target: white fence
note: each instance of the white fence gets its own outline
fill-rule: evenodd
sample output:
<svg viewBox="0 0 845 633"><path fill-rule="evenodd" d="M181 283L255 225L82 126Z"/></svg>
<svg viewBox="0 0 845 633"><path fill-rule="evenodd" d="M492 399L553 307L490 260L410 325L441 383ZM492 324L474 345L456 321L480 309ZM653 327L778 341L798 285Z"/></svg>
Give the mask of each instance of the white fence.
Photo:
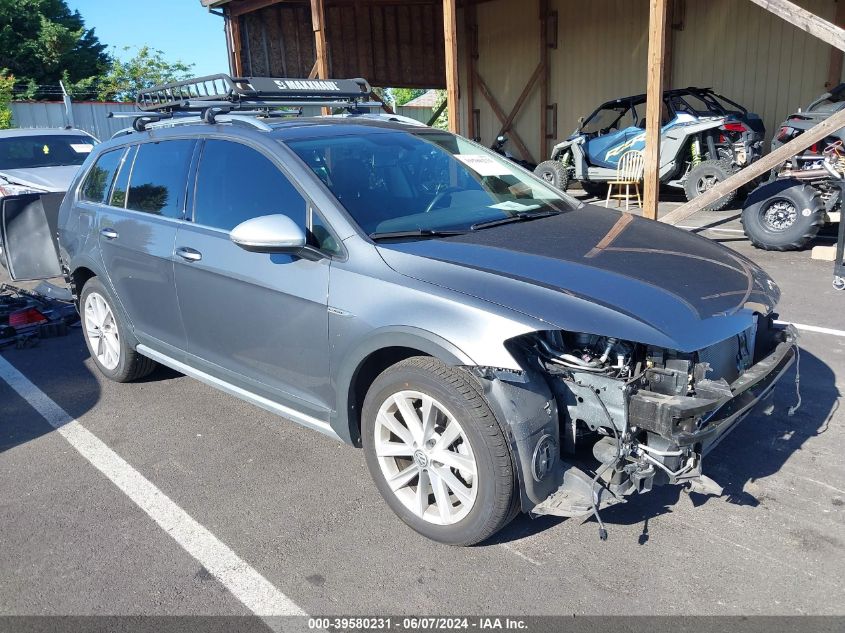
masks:
<svg viewBox="0 0 845 633"><path fill-rule="evenodd" d="M118 131L131 126L131 119L121 118L108 118L109 112L128 111L136 111L134 103L92 102L74 102L71 107L71 117L68 116L63 102L32 101L34 102L12 102L10 106L12 113L12 125L17 128L58 128L69 126L86 131L100 140L106 140Z"/></svg>

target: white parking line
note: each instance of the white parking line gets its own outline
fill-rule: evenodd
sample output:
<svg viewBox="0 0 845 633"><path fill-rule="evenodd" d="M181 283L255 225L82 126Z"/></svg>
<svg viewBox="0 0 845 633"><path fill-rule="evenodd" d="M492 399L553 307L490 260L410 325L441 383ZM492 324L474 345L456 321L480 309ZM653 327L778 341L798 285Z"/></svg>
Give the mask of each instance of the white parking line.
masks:
<svg viewBox="0 0 845 633"><path fill-rule="evenodd" d="M845 330L841 330L817 326L803 324L779 320L775 323L787 325L790 324L800 330L825 334L842 337L845 337Z"/></svg>
<svg viewBox="0 0 845 633"><path fill-rule="evenodd" d="M79 453L121 490L183 548L203 566L252 612L259 616L306 615L304 611L198 522L98 438L67 413L6 360L0 356L0 377L38 412Z"/></svg>

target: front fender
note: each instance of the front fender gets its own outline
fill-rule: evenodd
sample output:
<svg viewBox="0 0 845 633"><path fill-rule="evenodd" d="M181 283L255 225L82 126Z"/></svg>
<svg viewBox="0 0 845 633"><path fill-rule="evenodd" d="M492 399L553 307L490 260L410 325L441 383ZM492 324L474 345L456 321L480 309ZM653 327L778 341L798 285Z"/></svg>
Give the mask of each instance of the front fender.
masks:
<svg viewBox="0 0 845 633"><path fill-rule="evenodd" d="M476 364L468 355L455 345L435 333L417 327L401 326L386 326L373 331L342 358L335 373L336 407L332 427L345 442L357 443L356 432L353 427L357 427L356 408L359 403L355 401L352 388L362 368L369 357L378 351L390 348L405 348L418 350L422 353L436 358L448 365L457 366L470 366Z"/></svg>
<svg viewBox="0 0 845 633"><path fill-rule="evenodd" d="M576 137L567 139L558 144L553 147L551 158L556 161L565 151L570 149L573 145L577 145L583 142L583 136L578 136Z"/></svg>

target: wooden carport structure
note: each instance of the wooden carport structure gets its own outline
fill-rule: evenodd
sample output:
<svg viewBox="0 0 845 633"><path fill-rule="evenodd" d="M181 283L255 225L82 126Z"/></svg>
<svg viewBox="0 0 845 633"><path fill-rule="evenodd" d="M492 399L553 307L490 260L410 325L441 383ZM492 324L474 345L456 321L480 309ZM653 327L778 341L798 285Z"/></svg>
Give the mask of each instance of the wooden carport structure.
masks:
<svg viewBox="0 0 845 633"><path fill-rule="evenodd" d="M550 103L550 53L558 48L558 27L561 17L552 0L537 0L534 27L523 33L523 48L535 46L533 72L509 79L511 104L508 109L489 83L498 77L485 76L479 69L479 26L476 12L493 0L200 0L208 8L223 11L232 73L239 76L338 77L365 77L375 86L446 88L451 129L471 138L478 136L479 112L475 100L479 95L494 116L499 133L507 133L524 158L532 158L528 145L533 142L541 158L548 155L549 142L557 136L557 103ZM680 0L648 0L647 77L645 216L657 218L660 107L663 87L672 65L672 36ZM661 218L675 224L825 137L830 131L845 127L845 110L729 178L701 196ZM842 74L842 52L845 48L845 31L836 24L845 23L845 0L837 0L835 24L788 0L732 0L736 3L752 3L831 45L827 84L836 84ZM530 101L539 102L537 139L523 138L514 125ZM463 61L459 57L459 43L463 51ZM517 0L495 0L520 4Z"/></svg>

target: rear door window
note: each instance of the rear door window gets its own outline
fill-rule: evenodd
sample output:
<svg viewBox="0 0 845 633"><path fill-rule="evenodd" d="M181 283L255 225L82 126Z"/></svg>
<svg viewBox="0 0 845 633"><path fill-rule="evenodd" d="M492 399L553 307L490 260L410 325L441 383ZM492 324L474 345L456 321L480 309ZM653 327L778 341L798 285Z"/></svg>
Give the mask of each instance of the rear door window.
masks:
<svg viewBox="0 0 845 633"><path fill-rule="evenodd" d="M80 192L80 200L98 203L106 203L112 182L120 164L125 147L102 154L98 159L87 175Z"/></svg>
<svg viewBox="0 0 845 633"><path fill-rule="evenodd" d="M127 209L159 215L164 217L177 219L182 217L187 187L187 178L195 141L187 139L181 139L140 144L131 172L126 205Z"/></svg>
<svg viewBox="0 0 845 633"><path fill-rule="evenodd" d="M222 140L212 139L206 141L199 166L195 199L194 221L198 224L228 231L242 222L255 217L276 214L286 215L295 221L298 226L305 228L306 203L304 198L282 172L266 157L254 149L239 143Z"/></svg>

